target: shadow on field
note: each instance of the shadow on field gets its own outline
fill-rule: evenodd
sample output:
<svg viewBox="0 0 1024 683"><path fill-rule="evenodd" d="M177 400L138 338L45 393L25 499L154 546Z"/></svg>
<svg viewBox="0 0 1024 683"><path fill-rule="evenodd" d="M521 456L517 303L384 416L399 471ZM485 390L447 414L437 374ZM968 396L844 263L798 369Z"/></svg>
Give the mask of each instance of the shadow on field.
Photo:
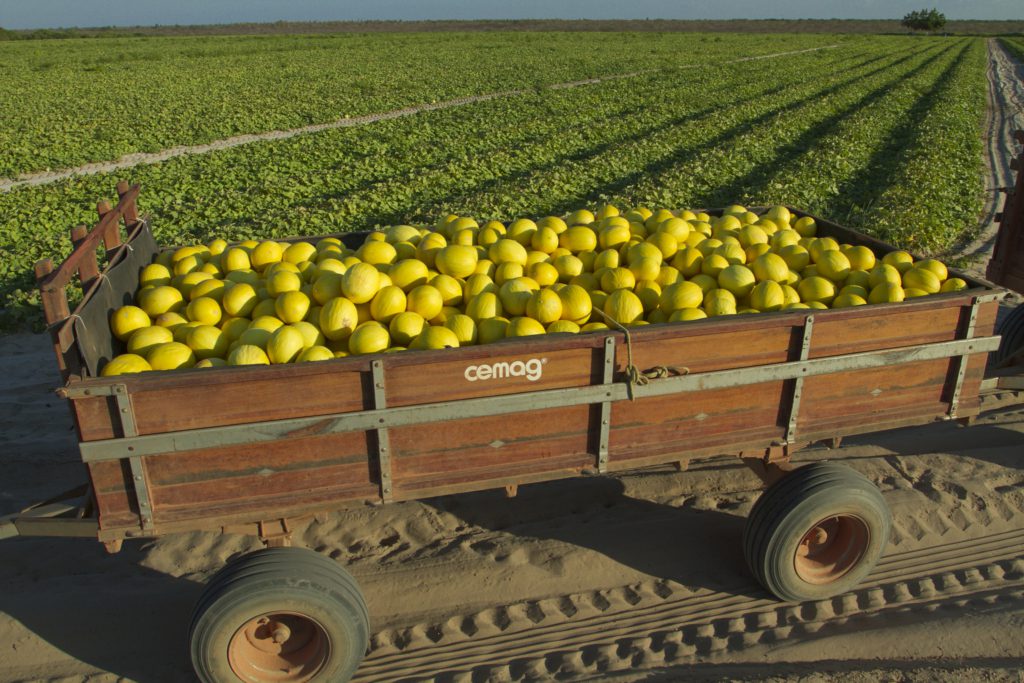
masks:
<svg viewBox="0 0 1024 683"><path fill-rule="evenodd" d="M945 55L951 47L934 54L906 73L896 73L894 77L841 110L837 111L818 123L805 129L794 141L778 148L772 160L755 166L747 173L715 191L710 203L716 206L727 205L751 196L756 196L765 188L769 186L773 178L786 173L786 165L792 163L820 142L822 138L834 133L845 119L857 111L871 106L890 94L895 84L916 77ZM939 83L951 75L955 63L939 77ZM918 54L916 53L893 64L891 68L895 68ZM837 92L833 89L830 94Z"/></svg>
<svg viewBox="0 0 1024 683"><path fill-rule="evenodd" d="M127 544L121 553L108 556L99 542L91 539L28 539L5 540L0 547L0 579L4 587L0 594L0 612L10 615L51 647L90 666L139 683L195 680L189 660L187 638L191 609L203 585L140 566L144 553L139 543ZM34 645L40 653L27 656L26 661L47 657L42 645ZM19 647L17 640L6 647Z"/></svg>
<svg viewBox="0 0 1024 683"><path fill-rule="evenodd" d="M957 66L966 56L969 46L965 46L957 57L936 81L929 91L921 93L916 102L903 118L901 123L892 131L884 144L880 146L857 172L840 185L834 197L823 209L823 214L832 216L834 220L855 223L863 219L859 214L875 204L886 189L892 186L896 172L904 166L906 150L913 147L917 141L915 135L925 115L931 107L935 96L953 76ZM893 243L899 243L899 237L875 236Z"/></svg>
<svg viewBox="0 0 1024 683"><path fill-rule="evenodd" d="M807 105L808 101L822 99L847 87L853 86L863 79L888 71L913 58L920 53L905 51L905 56L894 60L892 54L880 55L848 67L844 73L854 75L808 94L736 125L712 138L701 140L691 147L677 149L668 157L647 165L634 172L594 189L590 194L591 198L616 195L637 182L683 164L692 157L706 150L727 145L734 140L740 139L764 123ZM858 70L880 63L881 65L865 73L859 73ZM792 88L782 88L780 92L784 93ZM734 107L734 103L729 102L727 106Z"/></svg>
<svg viewBox="0 0 1024 683"><path fill-rule="evenodd" d="M881 447L891 451L898 456L908 456L935 453L943 453L986 462L1007 468L1024 470L1024 433L1013 429L984 424L964 427L952 422L943 422L920 427L900 429L852 437L844 441L844 445L869 444Z"/></svg>
<svg viewBox="0 0 1024 683"><path fill-rule="evenodd" d="M665 579L693 589L706 589L751 597L768 596L748 573L742 553L743 517L725 510L698 510L685 504L680 507L625 496L623 483L615 478L595 477L522 486L515 498L507 498L502 492L488 491L423 501L439 510L456 516L468 524L525 538L555 540L597 552L620 564L657 579Z"/></svg>

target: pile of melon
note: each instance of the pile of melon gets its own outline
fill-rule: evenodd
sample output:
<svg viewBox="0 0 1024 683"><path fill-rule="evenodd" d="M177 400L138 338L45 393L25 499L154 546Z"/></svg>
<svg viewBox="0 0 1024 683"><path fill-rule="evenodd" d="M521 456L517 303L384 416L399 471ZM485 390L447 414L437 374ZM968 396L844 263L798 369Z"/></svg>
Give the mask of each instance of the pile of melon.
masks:
<svg viewBox="0 0 1024 683"><path fill-rule="evenodd" d="M433 228L398 225L370 233L356 250L347 248L339 238L329 237L313 242L248 241L231 245L222 240L160 252L153 263L141 269L135 303L113 311L110 329L127 348L101 369L105 376L154 370L317 361L353 355L486 344L510 337L606 330L610 327L684 323L709 317L797 309L825 309L885 303L968 288L964 279L949 277L946 267L934 258L917 261L904 250L879 256L867 247L840 243L829 236L819 237L813 217L794 217L786 207L773 207L760 215L735 205L716 218L699 211L636 208L623 212L607 204L596 211L580 210L563 217L479 223L472 218L450 215Z"/></svg>

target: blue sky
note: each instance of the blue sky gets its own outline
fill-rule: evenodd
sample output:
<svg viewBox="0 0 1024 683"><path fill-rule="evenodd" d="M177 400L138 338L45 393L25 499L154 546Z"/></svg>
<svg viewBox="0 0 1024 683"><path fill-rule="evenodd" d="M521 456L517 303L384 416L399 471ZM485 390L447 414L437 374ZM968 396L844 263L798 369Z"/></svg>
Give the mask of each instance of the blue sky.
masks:
<svg viewBox="0 0 1024 683"><path fill-rule="evenodd" d="M82 26L231 23L244 22L355 20L480 19L519 18L590 18L594 19L643 18L700 19L757 18L899 18L914 9L936 7L951 19L1024 19L1024 2L1020 0L770 0L717 0L713 2L685 0L522 0L515 2L495 0L0 0L0 26L7 28L33 28Z"/></svg>

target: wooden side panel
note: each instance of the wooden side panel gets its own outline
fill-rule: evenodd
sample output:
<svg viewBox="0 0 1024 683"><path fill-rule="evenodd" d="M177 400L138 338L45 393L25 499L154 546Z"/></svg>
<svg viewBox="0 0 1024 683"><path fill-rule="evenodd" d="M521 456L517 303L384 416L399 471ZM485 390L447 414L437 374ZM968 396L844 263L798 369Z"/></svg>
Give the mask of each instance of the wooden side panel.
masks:
<svg viewBox="0 0 1024 683"><path fill-rule="evenodd" d="M116 438L122 436L121 427L115 400L110 397L86 397L72 400L72 409L75 416L80 438L82 442Z"/></svg>
<svg viewBox="0 0 1024 683"><path fill-rule="evenodd" d="M903 413L941 415L949 409L945 389L950 370L951 360L938 359L869 370L862 370L805 378L798 418L798 432L816 429L820 423L827 423L840 431L844 425L856 426L875 419L886 420Z"/></svg>
<svg viewBox="0 0 1024 683"><path fill-rule="evenodd" d="M208 427L256 423L268 421L362 410L364 406L363 376L358 372L329 372L326 367L324 372L291 378L287 383L271 377L209 386L199 382L185 386L137 391L132 396L139 434L144 435Z"/></svg>
<svg viewBox="0 0 1024 683"><path fill-rule="evenodd" d="M339 502L376 497L378 474L372 471L368 457L367 436L363 431L287 439L243 448L235 447L213 448L145 458L156 524L196 517L214 517L250 512L257 515L268 508L267 500L289 500L292 507L303 504L311 494L321 494ZM288 505L274 511L274 516L286 516Z"/></svg>
<svg viewBox="0 0 1024 683"><path fill-rule="evenodd" d="M788 416L780 414L781 406L788 403L788 382L778 381L748 386L640 399L633 402L620 402L613 405L611 412L611 430L609 440L609 463L620 464L624 461L662 454L681 453L719 447L724 454L751 443L762 443L766 446L784 436L783 423Z"/></svg>
<svg viewBox="0 0 1024 683"><path fill-rule="evenodd" d="M406 497L411 490L500 477L513 473L524 475L575 467L579 468L595 466L590 439L591 408L587 406L572 406L558 409L462 420L434 425L418 425L389 430L392 455L392 473L396 494Z"/></svg>
<svg viewBox="0 0 1024 683"><path fill-rule="evenodd" d="M866 307L848 315L834 317L826 315L816 315L809 357L818 358L953 340L960 334L960 321L962 313L962 305L951 303L940 307L928 307L920 310L907 306L889 306Z"/></svg>
<svg viewBox="0 0 1024 683"><path fill-rule="evenodd" d="M228 446L144 458L156 527L208 527L217 519L268 518L377 498L380 484L374 431L322 435L310 430L253 447ZM534 481L563 477L595 466L599 440L599 405L586 405L394 428L389 431L394 498L409 499L444 491L471 490L499 482ZM366 359L346 359L324 363L223 372L163 373L125 378L141 435L366 410L375 405L370 364ZM613 470L675 454L729 452L767 447L785 437L794 382L778 380L757 384L619 402L612 406L608 463ZM603 336L594 335L382 358L388 406L393 407L593 385L603 381ZM865 425L923 422L947 414L957 361L942 359L805 379L797 426L797 438L865 431ZM661 366L692 373L784 363L799 358L806 313L740 317L684 328L661 326L632 331L628 350L621 334L616 339L616 368L619 381L630 360L641 371ZM970 296L916 305L816 313L810 355L818 357L952 340L966 330ZM138 521L133 482L126 462L91 464L103 529L137 527ZM121 436L120 415L114 399L92 396L73 401L83 442ZM972 356L963 390L963 410L974 410L985 358ZM975 330L979 337L992 332L995 303L982 309Z"/></svg>
<svg viewBox="0 0 1024 683"><path fill-rule="evenodd" d="M87 467L97 503L100 528L123 527L137 527L139 523L138 511L135 500L130 471L127 461L104 461L106 462L89 463Z"/></svg>
<svg viewBox="0 0 1024 683"><path fill-rule="evenodd" d="M430 362L394 364L386 363L387 405L393 407L555 389L586 386L600 381L601 360L598 349L588 347L560 349L550 342L545 345L526 345L521 349L512 344L497 345L486 355L477 352L450 354L442 351L431 355Z"/></svg>
<svg viewBox="0 0 1024 683"><path fill-rule="evenodd" d="M689 334L682 334L682 330L671 330L674 334L634 335L632 343L632 361L641 372L657 366L673 367L683 372L695 373L779 363L794 359L799 352L800 337L804 316L779 316L768 322L750 317L738 322L730 321L719 329L711 326L703 330L695 329ZM619 343L617 350L617 367L624 372L630 358L625 344Z"/></svg>

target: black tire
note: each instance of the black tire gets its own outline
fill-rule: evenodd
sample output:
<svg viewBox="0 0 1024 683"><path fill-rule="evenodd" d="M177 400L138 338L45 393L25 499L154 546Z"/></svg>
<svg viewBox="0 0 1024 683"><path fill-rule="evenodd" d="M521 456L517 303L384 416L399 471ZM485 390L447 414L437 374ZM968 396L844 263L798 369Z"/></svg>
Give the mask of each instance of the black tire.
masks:
<svg viewBox="0 0 1024 683"><path fill-rule="evenodd" d="M337 563L311 550L299 548L267 548L237 558L222 569L208 582L194 609L189 633L191 657L196 674L203 683L286 681L344 682L350 679L366 652L369 636L369 619L364 599L355 580ZM276 671L272 678L261 675L261 669Z"/></svg>
<svg viewBox="0 0 1024 683"><path fill-rule="evenodd" d="M756 502L747 519L743 537L745 559L753 574L766 589L782 600L793 601L823 599L849 591L863 580L880 558L887 544L891 526L891 514L878 489L862 475L844 466L823 462L800 467L769 487Z"/></svg>
<svg viewBox="0 0 1024 683"><path fill-rule="evenodd" d="M997 332L1001 337L1000 344L997 350L991 354L991 365L995 368L1000 367L1012 357L1024 350L1024 303L1013 308L997 325ZM1024 362L1023 359L1016 362Z"/></svg>

